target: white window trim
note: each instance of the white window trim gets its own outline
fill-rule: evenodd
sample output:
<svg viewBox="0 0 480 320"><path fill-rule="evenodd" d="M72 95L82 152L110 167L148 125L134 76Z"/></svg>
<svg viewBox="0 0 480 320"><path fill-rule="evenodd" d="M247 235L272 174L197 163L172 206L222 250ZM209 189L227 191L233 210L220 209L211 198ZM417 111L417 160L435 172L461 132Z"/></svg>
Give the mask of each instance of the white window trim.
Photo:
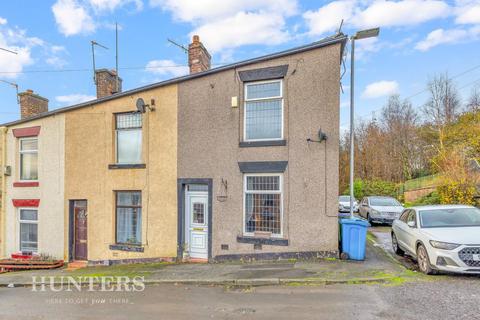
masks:
<svg viewBox="0 0 480 320"><path fill-rule="evenodd" d="M37 175L38 177L39 175L39 166L38 157L39 153L38 150L39 144L38 146L39 140L37 136L35 137L27 137L19 138L18 141L18 156L19 154L18 162L19 166L18 167L18 177L20 182L38 182L39 180L37 176L36 180L24 180L23 181L21 172L22 168L22 159L21 155L24 154L31 154L36 153L37 155ZM22 151L21 147L22 143L22 141L27 141L29 140L36 140L37 142L37 149L35 150Z"/></svg>
<svg viewBox="0 0 480 320"><path fill-rule="evenodd" d="M114 124L115 122L115 143L114 141L115 149L115 164L119 164L123 165L128 164L140 164L144 163L143 158L143 129L144 125L143 120L143 115L142 118L142 126L139 128L126 128L118 129L117 126L117 116L122 114L135 113L133 112L121 112L119 113L114 113L115 119ZM118 132L121 131L132 131L135 130L140 130L141 134L140 147L141 159L137 162L119 162L118 149Z"/></svg>
<svg viewBox="0 0 480 320"><path fill-rule="evenodd" d="M283 186L283 174L279 173L245 173L243 181L243 213L242 232L244 236L248 236L253 237L254 233L250 232L246 232L246 225L245 221L246 215L246 193L258 193L269 194L273 193L280 194L280 233L278 234L271 233L271 238L283 238L284 220L284 205L283 201L284 197ZM247 191L247 177L251 177L254 176L279 176L279 191L265 190L256 191L252 192Z"/></svg>
<svg viewBox="0 0 480 320"><path fill-rule="evenodd" d="M21 236L20 231L21 233L21 229L20 227L21 223L36 224L37 226L37 250L33 252L39 253L37 252L41 251L39 249L40 247L39 242L39 231L38 227L39 217L39 212L38 208L30 207L18 207L17 210L17 230L18 242L17 240L18 251L21 251ZM22 210L33 210L37 211L37 220L21 220L21 214L20 214Z"/></svg>
<svg viewBox="0 0 480 320"><path fill-rule="evenodd" d="M284 139L284 109L283 86L283 79L277 79L275 80L248 82L244 84L244 97L243 120L243 141L247 142L264 141L278 141ZM253 101L270 100L275 99L281 99L281 138L253 139L247 139L246 126L246 108L247 102ZM247 87L250 85L262 84L267 83L280 82L280 96L274 96L266 98L247 99Z"/></svg>

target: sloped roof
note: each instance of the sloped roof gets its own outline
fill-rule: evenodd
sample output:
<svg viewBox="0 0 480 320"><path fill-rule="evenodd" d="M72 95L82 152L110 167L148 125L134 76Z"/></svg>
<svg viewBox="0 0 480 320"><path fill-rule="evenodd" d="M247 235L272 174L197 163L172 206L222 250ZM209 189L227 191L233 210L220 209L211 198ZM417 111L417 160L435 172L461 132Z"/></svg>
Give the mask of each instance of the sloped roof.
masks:
<svg viewBox="0 0 480 320"><path fill-rule="evenodd" d="M73 110L79 109L133 94L156 88L189 80L198 78L227 70L244 66L277 58L303 52L331 45L341 43L342 45L342 54L348 38L345 34L337 34L309 44L266 55L226 65L214 68L201 72L187 75L170 79L114 94L110 96L81 103L53 110L31 117L2 124L0 126L11 126L39 119Z"/></svg>

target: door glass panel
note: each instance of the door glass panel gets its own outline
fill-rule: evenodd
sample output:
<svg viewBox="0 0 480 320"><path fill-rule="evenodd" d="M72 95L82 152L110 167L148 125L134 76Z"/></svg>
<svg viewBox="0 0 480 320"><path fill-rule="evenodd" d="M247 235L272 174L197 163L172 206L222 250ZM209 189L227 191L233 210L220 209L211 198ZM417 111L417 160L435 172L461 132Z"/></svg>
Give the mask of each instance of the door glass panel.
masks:
<svg viewBox="0 0 480 320"><path fill-rule="evenodd" d="M194 202L193 205L192 215L193 215L192 219L193 223L198 224L204 224L205 222L205 207L204 203Z"/></svg>

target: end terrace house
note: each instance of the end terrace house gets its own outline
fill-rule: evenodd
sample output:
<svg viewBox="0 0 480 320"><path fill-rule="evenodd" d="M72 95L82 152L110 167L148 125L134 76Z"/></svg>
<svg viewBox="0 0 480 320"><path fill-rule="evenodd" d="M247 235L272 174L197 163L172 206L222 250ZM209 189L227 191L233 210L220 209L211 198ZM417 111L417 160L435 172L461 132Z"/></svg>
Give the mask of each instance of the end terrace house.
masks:
<svg viewBox="0 0 480 320"><path fill-rule="evenodd" d="M198 260L211 261L245 258L271 258L335 256L338 252L337 201L338 189L339 113L340 66L346 40L345 35L336 35L308 45L211 69L211 55L195 35L188 49L189 75L122 92L120 79L113 71L102 69L96 72L97 100L47 112L45 104L34 102L39 107L17 121L4 125L6 146L5 153L4 206L1 213L2 229L0 234L5 256L17 251L44 253L69 261L80 260L95 263L112 263L165 260ZM28 90L21 94L45 102L44 98Z"/></svg>

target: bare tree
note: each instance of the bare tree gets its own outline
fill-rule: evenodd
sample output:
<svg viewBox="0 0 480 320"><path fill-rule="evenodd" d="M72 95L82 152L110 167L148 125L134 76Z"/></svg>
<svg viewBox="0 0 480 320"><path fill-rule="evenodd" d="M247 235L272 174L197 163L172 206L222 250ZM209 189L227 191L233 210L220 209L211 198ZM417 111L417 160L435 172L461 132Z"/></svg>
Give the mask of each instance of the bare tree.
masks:
<svg viewBox="0 0 480 320"><path fill-rule="evenodd" d="M450 123L455 120L460 111L461 103L458 91L455 84L452 79L449 78L447 73L434 76L432 80L428 84L428 90L430 94L429 99L425 105L423 110L428 120L437 127Z"/></svg>
<svg viewBox="0 0 480 320"><path fill-rule="evenodd" d="M388 150L389 157L393 160L392 169L393 177L394 181L403 181L412 178L414 171L418 169L419 160L418 145L417 147L418 138L417 134L418 116L411 103L406 100L402 102L398 94L390 97L386 105L382 110L382 115L381 119L383 131L386 137L386 144L385 149Z"/></svg>
<svg viewBox="0 0 480 320"><path fill-rule="evenodd" d="M480 85L478 85L473 88L467 104L466 107L466 111L471 112L476 112L480 111Z"/></svg>
<svg viewBox="0 0 480 320"><path fill-rule="evenodd" d="M428 90L430 94L429 100L427 102L424 106L423 110L428 122L433 130L436 131L438 147L441 151L444 147L445 131L445 126L446 126L456 120L460 112L461 104L458 91L452 79L449 78L447 73L443 74L437 75L428 83Z"/></svg>

